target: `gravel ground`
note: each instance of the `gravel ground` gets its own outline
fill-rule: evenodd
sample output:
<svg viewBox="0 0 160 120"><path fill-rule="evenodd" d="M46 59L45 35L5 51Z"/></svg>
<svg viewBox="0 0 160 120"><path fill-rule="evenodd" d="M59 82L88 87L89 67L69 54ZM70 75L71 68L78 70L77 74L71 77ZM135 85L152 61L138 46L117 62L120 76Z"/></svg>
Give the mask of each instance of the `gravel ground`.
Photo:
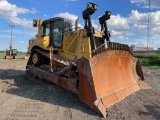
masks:
<svg viewBox="0 0 160 120"><path fill-rule="evenodd" d="M0 120L72 120L70 119L77 120L101 120L106 119L94 111L78 100L78 96L67 91L55 85L51 85L38 82L32 79L25 76L25 68L27 61L23 59L9 60L0 59ZM107 119L110 120L160 120L160 69L154 69L143 67L144 74L146 79L145 81L153 88L145 90L141 90L127 97L123 100L116 104L112 106L108 109L108 115Z"/></svg>

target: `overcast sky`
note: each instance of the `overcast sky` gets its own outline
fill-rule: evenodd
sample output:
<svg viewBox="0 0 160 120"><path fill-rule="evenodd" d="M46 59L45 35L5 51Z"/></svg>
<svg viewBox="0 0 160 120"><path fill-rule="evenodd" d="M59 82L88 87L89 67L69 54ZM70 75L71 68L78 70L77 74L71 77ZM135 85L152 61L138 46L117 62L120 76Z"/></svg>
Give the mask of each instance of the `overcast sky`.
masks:
<svg viewBox="0 0 160 120"><path fill-rule="evenodd" d="M0 0L0 50L4 50L9 48L10 35L11 31L9 25L16 25L13 29L13 37L12 35L13 43L13 48L23 51L27 51L28 44L28 40L34 37L37 32L37 28L32 28L32 20L40 18L43 20L51 18L58 16L63 17L70 19L74 22L79 16L79 24L83 29L84 23L83 25L82 11L86 8L87 0L28 0ZM111 33L111 41L122 43L130 45L135 45L139 47L143 47L146 46L147 37L148 5L148 0L89 0L98 5L98 10L91 16L94 27L97 30L101 29L99 23L98 18L105 13L106 10L110 10L112 13L111 19L107 21L108 27ZM150 26L150 46L155 49L160 48L160 0L151 0Z"/></svg>

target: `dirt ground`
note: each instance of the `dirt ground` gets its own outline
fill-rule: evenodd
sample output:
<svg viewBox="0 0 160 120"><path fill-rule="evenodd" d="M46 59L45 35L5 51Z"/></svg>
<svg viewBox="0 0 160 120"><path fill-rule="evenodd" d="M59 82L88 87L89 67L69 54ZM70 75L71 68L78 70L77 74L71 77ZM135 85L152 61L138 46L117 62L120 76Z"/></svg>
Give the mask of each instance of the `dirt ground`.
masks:
<svg viewBox="0 0 160 120"><path fill-rule="evenodd" d="M55 85L51 85L35 81L35 80L26 77L25 72L25 68L27 61L23 59L12 60L8 60L0 59L0 120L72 120L70 119L77 120L101 120L106 119L88 107L79 100L77 95L71 93ZM141 90L129 96L123 100L108 109L108 115L107 119L110 120L160 120L160 69L154 69L143 67L144 74L146 79L145 81L153 87L146 90Z"/></svg>

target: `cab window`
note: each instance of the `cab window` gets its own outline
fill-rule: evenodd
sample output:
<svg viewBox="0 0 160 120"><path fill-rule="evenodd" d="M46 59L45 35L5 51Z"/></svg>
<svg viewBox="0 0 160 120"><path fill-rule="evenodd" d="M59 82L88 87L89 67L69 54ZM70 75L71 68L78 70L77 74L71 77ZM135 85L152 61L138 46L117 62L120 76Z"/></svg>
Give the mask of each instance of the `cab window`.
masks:
<svg viewBox="0 0 160 120"><path fill-rule="evenodd" d="M71 24L67 22L66 21L64 31L67 32L71 31Z"/></svg>
<svg viewBox="0 0 160 120"><path fill-rule="evenodd" d="M52 29L53 27L52 31L53 41L55 46L60 47L62 46L62 33L63 25L63 21L59 21L55 22L51 25L53 25Z"/></svg>
<svg viewBox="0 0 160 120"><path fill-rule="evenodd" d="M50 35L50 24L43 24L41 30L42 28L41 32L42 31L43 36L47 36Z"/></svg>

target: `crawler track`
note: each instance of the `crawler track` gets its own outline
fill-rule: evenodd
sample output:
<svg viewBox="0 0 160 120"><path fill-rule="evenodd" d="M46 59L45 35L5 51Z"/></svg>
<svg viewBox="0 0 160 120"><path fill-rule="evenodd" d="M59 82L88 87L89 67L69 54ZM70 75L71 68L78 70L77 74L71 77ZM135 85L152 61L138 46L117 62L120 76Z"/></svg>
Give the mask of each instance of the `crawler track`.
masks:
<svg viewBox="0 0 160 120"><path fill-rule="evenodd" d="M71 61L70 61L55 54L53 54L53 60L60 63L64 65L69 65ZM39 53L49 59L50 58L49 53L50 52L39 50L41 49L34 49L33 52L35 52L35 51ZM31 59L30 57L29 62L30 64Z"/></svg>

